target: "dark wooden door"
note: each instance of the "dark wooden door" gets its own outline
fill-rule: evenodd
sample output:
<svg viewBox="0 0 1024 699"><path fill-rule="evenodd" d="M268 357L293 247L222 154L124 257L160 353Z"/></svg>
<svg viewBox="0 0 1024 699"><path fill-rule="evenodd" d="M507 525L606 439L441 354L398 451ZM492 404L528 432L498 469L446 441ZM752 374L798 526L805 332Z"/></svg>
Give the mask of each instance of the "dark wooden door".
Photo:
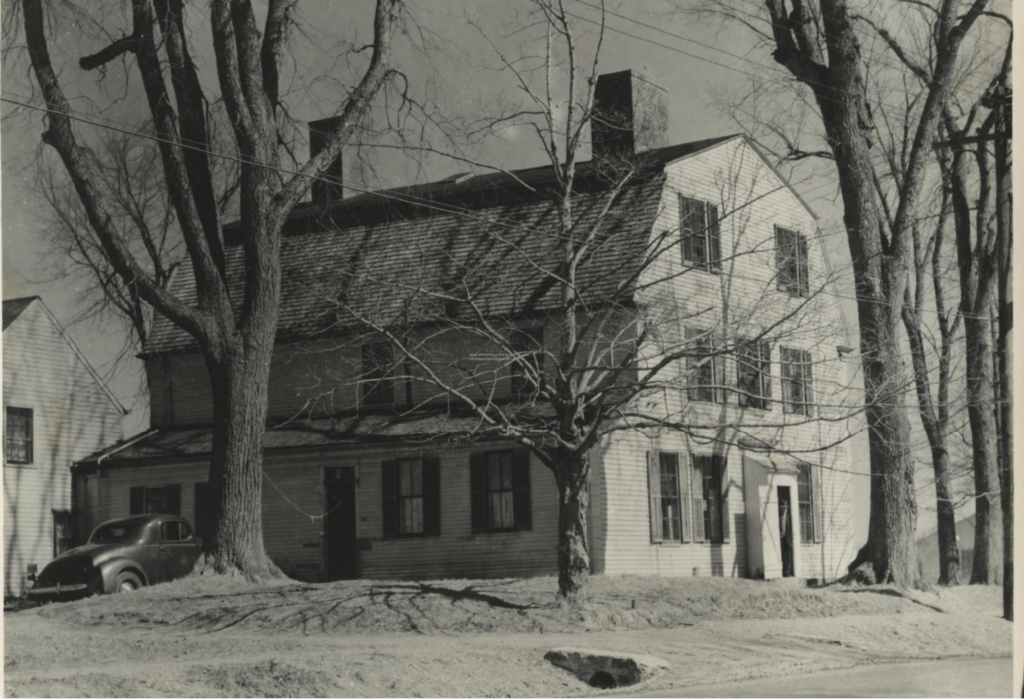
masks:
<svg viewBox="0 0 1024 699"><path fill-rule="evenodd" d="M355 468L333 468L325 471L325 535L327 580L356 579L359 574L357 539Z"/></svg>

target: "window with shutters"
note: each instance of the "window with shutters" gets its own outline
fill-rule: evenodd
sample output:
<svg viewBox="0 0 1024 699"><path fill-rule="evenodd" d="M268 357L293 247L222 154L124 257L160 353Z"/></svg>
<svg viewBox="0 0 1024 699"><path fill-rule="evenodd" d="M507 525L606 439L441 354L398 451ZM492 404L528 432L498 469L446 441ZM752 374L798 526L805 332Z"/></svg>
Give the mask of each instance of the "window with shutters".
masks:
<svg viewBox="0 0 1024 699"><path fill-rule="evenodd" d="M7 406L5 410L6 414L5 427L5 462L11 464L33 464L33 409Z"/></svg>
<svg viewBox="0 0 1024 699"><path fill-rule="evenodd" d="M175 484L158 487L147 487L139 486L130 488L130 514L167 514L180 515L180 485Z"/></svg>
<svg viewBox="0 0 1024 699"><path fill-rule="evenodd" d="M680 232L683 264L715 273L721 272L721 246L718 207L712 203L679 195Z"/></svg>
<svg viewBox="0 0 1024 699"><path fill-rule="evenodd" d="M692 485L694 492L694 527L697 534L696 539L714 543L725 543L728 524L728 512L723 497L723 478L726 467L726 459L718 455L691 455L692 469Z"/></svg>
<svg viewBox="0 0 1024 699"><path fill-rule="evenodd" d="M805 297L809 295L809 276L808 249L806 237L796 231L776 226L775 231L777 274L778 288L794 296Z"/></svg>
<svg viewBox="0 0 1024 699"><path fill-rule="evenodd" d="M513 329L510 336L510 349L515 357L514 361L510 364L512 394L516 396L524 396L533 394L537 388L537 381L544 368L544 330L542 326L537 328Z"/></svg>
<svg viewBox="0 0 1024 699"><path fill-rule="evenodd" d="M813 543L816 539L814 510L815 506L814 482L811 463L798 463L798 491L799 513L801 532L801 542L806 543Z"/></svg>
<svg viewBox="0 0 1024 699"><path fill-rule="evenodd" d="M528 451L520 449L484 452L471 455L472 524L474 533L513 531L527 530L532 528L530 481L530 460Z"/></svg>
<svg viewBox="0 0 1024 699"><path fill-rule="evenodd" d="M812 416L814 403L812 368L812 359L810 351L782 347L780 353L780 363L783 394L784 411L788 413Z"/></svg>
<svg viewBox="0 0 1024 699"><path fill-rule="evenodd" d="M392 405L395 399L394 381L391 377L393 362L393 350L391 345L387 343L376 343L362 346L362 401L364 405Z"/></svg>
<svg viewBox="0 0 1024 699"><path fill-rule="evenodd" d="M739 405L764 410L770 410L771 386L771 348L767 342L741 342L738 347L736 361L737 367L738 395Z"/></svg>
<svg viewBox="0 0 1024 699"><path fill-rule="evenodd" d="M423 505L423 481L422 462L418 459L403 459L398 461L399 480L400 534L418 534L424 532Z"/></svg>
<svg viewBox="0 0 1024 699"><path fill-rule="evenodd" d="M687 398L691 401L726 403L725 380L725 360L721 352L723 348L721 342L700 329L688 327L685 332L690 351L686 359L687 371Z"/></svg>
<svg viewBox="0 0 1024 699"><path fill-rule="evenodd" d="M678 458L678 454L662 452L659 456L660 477L660 491L661 539L668 541L682 541L682 513L679 481L680 477Z"/></svg>

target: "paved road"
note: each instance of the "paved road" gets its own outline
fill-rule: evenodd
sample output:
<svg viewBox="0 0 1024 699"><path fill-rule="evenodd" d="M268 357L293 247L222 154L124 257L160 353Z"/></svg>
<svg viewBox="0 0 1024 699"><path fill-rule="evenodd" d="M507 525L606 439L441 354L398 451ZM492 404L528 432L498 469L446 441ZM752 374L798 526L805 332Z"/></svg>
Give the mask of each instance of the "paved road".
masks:
<svg viewBox="0 0 1024 699"><path fill-rule="evenodd" d="M630 695L638 697L1012 697L1012 658L1001 658L959 659L865 666L851 669L741 682L677 688Z"/></svg>

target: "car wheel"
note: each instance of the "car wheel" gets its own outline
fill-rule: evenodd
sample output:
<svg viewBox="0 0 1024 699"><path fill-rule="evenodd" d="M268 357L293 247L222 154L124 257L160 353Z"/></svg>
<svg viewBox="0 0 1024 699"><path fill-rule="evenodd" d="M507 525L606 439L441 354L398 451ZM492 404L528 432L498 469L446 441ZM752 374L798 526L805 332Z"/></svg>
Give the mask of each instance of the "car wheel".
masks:
<svg viewBox="0 0 1024 699"><path fill-rule="evenodd" d="M140 588L142 584L138 576L131 572L126 571L119 574L115 581L114 588L114 592L118 594L132 592Z"/></svg>

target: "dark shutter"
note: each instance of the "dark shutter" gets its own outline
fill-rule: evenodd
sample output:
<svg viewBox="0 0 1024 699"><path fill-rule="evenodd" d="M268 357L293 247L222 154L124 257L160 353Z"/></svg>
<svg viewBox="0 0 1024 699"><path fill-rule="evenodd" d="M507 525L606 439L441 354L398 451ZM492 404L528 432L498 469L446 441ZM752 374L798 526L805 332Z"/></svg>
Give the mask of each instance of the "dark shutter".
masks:
<svg viewBox="0 0 1024 699"><path fill-rule="evenodd" d="M731 526L729 503L729 490L730 483L727 465L728 463L726 457L718 457L719 475L721 498L721 521L722 543L729 543L731 536Z"/></svg>
<svg viewBox="0 0 1024 699"><path fill-rule="evenodd" d="M680 195L679 198L679 208L680 230L682 245L682 257L684 264L691 265L697 263L694 243L695 227L695 215L696 211L692 200Z"/></svg>
<svg viewBox="0 0 1024 699"><path fill-rule="evenodd" d="M801 352L802 367L803 389L805 405L804 413L808 416L815 416L815 396L813 386L813 376L812 357L810 351Z"/></svg>
<svg viewBox="0 0 1024 699"><path fill-rule="evenodd" d="M439 536L441 532L441 504L440 471L439 459L435 456L422 458L423 517L424 527L424 535Z"/></svg>
<svg viewBox="0 0 1024 699"><path fill-rule="evenodd" d="M488 506L486 484L486 455L482 452L470 454L471 516L472 533L485 533L488 529Z"/></svg>
<svg viewBox="0 0 1024 699"><path fill-rule="evenodd" d="M530 452L525 449L515 449L512 456L513 466L513 486L514 492L513 496L514 522L516 530L532 530L532 510L530 476Z"/></svg>
<svg viewBox="0 0 1024 699"><path fill-rule="evenodd" d="M661 490L660 461L658 451L647 451L650 525L651 541L655 543L663 541L661 506Z"/></svg>
<svg viewBox="0 0 1024 699"><path fill-rule="evenodd" d="M797 256L797 270L798 278L797 291L800 296L809 296L809 272L808 245L806 237L799 234L795 234L795 252Z"/></svg>
<svg viewBox="0 0 1024 699"><path fill-rule="evenodd" d="M704 520L704 508L702 471L703 457L691 456L692 467L690 471L691 475L691 492L693 533L695 542L701 542L705 541Z"/></svg>
<svg viewBox="0 0 1024 699"><path fill-rule="evenodd" d="M194 519L193 524L197 536L202 538L206 536L206 529L208 525L208 504L209 484L206 482L194 483Z"/></svg>
<svg viewBox="0 0 1024 699"><path fill-rule="evenodd" d="M706 205L707 211L707 226L708 230L707 234L708 246L708 268L712 270L721 270L722 266L721 253L720 227L718 217L718 207L710 203Z"/></svg>
<svg viewBox="0 0 1024 699"><path fill-rule="evenodd" d="M771 372L771 347L768 342L760 343L761 366L761 377L763 397L763 410L771 410L772 385Z"/></svg>
<svg viewBox="0 0 1024 699"><path fill-rule="evenodd" d="M142 486L130 487L130 515L145 514L145 488Z"/></svg>
<svg viewBox="0 0 1024 699"><path fill-rule="evenodd" d="M794 404L792 385L793 378L792 351L785 347L780 348L780 372L782 387L782 396L784 413L790 413L797 412L797 408Z"/></svg>
<svg viewBox="0 0 1024 699"><path fill-rule="evenodd" d="M172 484L166 486L168 509L167 514L171 514L180 516L181 508L180 509L181 497L181 488L180 484Z"/></svg>
<svg viewBox="0 0 1024 699"><path fill-rule="evenodd" d="M713 378L715 402L722 404L727 403L726 383L725 354L719 354L712 358L714 379ZM723 343L719 340L714 340L711 345L713 352L723 352Z"/></svg>
<svg viewBox="0 0 1024 699"><path fill-rule="evenodd" d="M397 460L384 460L382 464L382 479L381 483L382 503L383 533L384 537L397 537L400 532L399 479L399 468Z"/></svg>
<svg viewBox="0 0 1024 699"><path fill-rule="evenodd" d="M818 465L810 465L811 490L813 501L812 508L814 523L814 543L821 543L824 539L824 504L822 494L822 486L821 469Z"/></svg>
<svg viewBox="0 0 1024 699"><path fill-rule="evenodd" d="M775 231L777 278L777 285L778 289L789 292L792 290L794 282L793 275L793 267L791 259L792 252L791 245L791 232L787 229L776 226Z"/></svg>
<svg viewBox="0 0 1024 699"><path fill-rule="evenodd" d="M692 509L692 505L690 501L690 486L689 467L684 454L677 454L679 494L679 501L681 524L681 542L688 543L692 541L693 537L692 533L693 529L689 514Z"/></svg>

